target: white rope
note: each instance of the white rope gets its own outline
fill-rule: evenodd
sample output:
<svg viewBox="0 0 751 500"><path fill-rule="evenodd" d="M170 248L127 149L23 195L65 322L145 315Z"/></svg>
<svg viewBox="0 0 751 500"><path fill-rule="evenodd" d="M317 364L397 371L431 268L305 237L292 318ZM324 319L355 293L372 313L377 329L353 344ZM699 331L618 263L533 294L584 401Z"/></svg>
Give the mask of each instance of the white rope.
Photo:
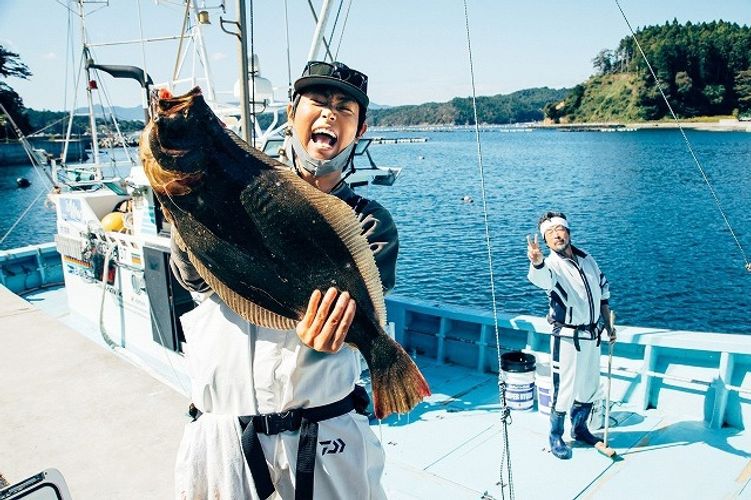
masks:
<svg viewBox="0 0 751 500"><path fill-rule="evenodd" d="M339 52L344 36L352 3L352 0L348 0L347 10L346 8L345 16L340 34L339 41L334 56L335 60L338 60L338 56ZM367 186L370 187L370 183L368 183Z"/></svg>
<svg viewBox="0 0 751 500"><path fill-rule="evenodd" d="M336 30L341 12L345 0L339 0L339 4L333 24L329 37L329 41L333 44ZM331 58L335 61L337 60L335 55Z"/></svg>
<svg viewBox="0 0 751 500"><path fill-rule="evenodd" d="M658 89L674 121L677 125L689 152L704 181L706 184L723 219L743 258L747 270L751 272L751 264L723 209L719 199L706 174L697 157L687 136L665 94L662 88L662 84L652 67L638 40L630 22L622 8L618 0L614 0L619 10L631 33L632 38L636 45L646 64L648 69L655 81Z"/></svg>
<svg viewBox="0 0 751 500"><path fill-rule="evenodd" d="M51 177L45 178L43 171L43 168L34 153L33 145L28 140L16 123L11 115L4 106L0 102L0 113L6 116L11 127L17 137L19 142L31 163L34 171L43 186L47 189L51 188L52 181Z"/></svg>
<svg viewBox="0 0 751 500"><path fill-rule="evenodd" d="M501 418L503 425L503 449L499 471L501 498L505 499L505 487L509 486L509 498L513 500L514 496L508 434L508 426L510 422L509 412L505 400L505 381L502 374L501 365L501 348L498 321L497 301L494 280L492 253L492 247L490 235L484 170L477 109L475 79L472 52L467 0L463 0L467 44L472 93L472 102L478 163L481 185L485 238L487 253L493 314L498 366L499 399L501 410ZM508 482L504 483L504 469L507 470Z"/></svg>
<svg viewBox="0 0 751 500"><path fill-rule="evenodd" d="M110 263L115 247L111 245L107 244L107 247L104 259L102 274L101 279L102 285L101 289L102 291L99 310L99 320L100 334L102 338L111 349L115 350L122 347L111 339L106 329L104 321L104 308L106 296ZM95 246L93 251L96 251L96 245Z"/></svg>

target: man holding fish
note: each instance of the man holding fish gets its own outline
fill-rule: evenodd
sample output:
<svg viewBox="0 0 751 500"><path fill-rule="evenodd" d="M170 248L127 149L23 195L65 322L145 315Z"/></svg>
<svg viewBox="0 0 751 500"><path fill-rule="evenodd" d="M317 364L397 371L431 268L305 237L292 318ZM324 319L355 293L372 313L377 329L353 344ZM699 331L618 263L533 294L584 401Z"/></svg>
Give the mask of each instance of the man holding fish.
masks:
<svg viewBox="0 0 751 500"><path fill-rule="evenodd" d="M385 455L363 412L368 403L365 391L356 385L361 369L355 345L370 365L376 417L409 410L430 392L424 379L407 354L385 334L384 292L394 287L398 234L387 209L354 193L344 181L352 162L356 140L366 131L367 76L342 64L312 61L295 84L293 101L288 107L289 128L284 153L288 168L282 168L219 127L197 89L181 97L162 95L140 145L146 173L173 226L172 270L186 289L206 293L199 307L182 316L195 418L186 428L176 464L177 498L386 498L381 483ZM192 134L194 119L206 128Z"/></svg>

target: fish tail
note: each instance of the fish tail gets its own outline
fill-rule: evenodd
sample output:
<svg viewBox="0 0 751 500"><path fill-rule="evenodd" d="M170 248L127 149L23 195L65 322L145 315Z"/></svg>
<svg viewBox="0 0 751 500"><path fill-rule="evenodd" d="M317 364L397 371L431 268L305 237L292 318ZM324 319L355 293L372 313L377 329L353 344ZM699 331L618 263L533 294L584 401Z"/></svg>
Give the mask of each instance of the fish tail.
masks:
<svg viewBox="0 0 751 500"><path fill-rule="evenodd" d="M377 418L384 418L393 413L407 413L431 393L427 382L413 360L401 346L387 335L383 334L378 336L374 341L371 352L372 356L365 356L370 369L374 411Z"/></svg>

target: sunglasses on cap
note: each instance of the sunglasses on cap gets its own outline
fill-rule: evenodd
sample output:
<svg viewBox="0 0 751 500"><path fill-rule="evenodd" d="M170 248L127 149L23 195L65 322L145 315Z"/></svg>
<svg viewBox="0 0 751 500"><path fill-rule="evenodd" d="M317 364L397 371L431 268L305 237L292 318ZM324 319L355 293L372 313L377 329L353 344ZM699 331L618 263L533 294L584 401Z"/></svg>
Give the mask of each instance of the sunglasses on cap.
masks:
<svg viewBox="0 0 751 500"><path fill-rule="evenodd" d="M336 62L331 63L322 61L309 61L306 65L302 73L301 78L318 76L332 78L340 80L353 86L361 91L367 95L367 88L368 78L365 74L350 68L342 63Z"/></svg>

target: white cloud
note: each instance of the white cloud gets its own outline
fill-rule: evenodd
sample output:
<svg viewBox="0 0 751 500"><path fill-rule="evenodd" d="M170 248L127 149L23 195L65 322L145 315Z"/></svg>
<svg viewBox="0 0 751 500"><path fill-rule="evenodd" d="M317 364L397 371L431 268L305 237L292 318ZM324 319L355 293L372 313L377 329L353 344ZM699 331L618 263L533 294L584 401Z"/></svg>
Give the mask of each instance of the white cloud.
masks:
<svg viewBox="0 0 751 500"><path fill-rule="evenodd" d="M221 52L215 52L211 54L211 60L216 61L220 61L226 59L228 57L225 53Z"/></svg>
<svg viewBox="0 0 751 500"><path fill-rule="evenodd" d="M53 60L57 59L57 54L54 52L48 52L42 55L42 57L43 59L48 60Z"/></svg>

